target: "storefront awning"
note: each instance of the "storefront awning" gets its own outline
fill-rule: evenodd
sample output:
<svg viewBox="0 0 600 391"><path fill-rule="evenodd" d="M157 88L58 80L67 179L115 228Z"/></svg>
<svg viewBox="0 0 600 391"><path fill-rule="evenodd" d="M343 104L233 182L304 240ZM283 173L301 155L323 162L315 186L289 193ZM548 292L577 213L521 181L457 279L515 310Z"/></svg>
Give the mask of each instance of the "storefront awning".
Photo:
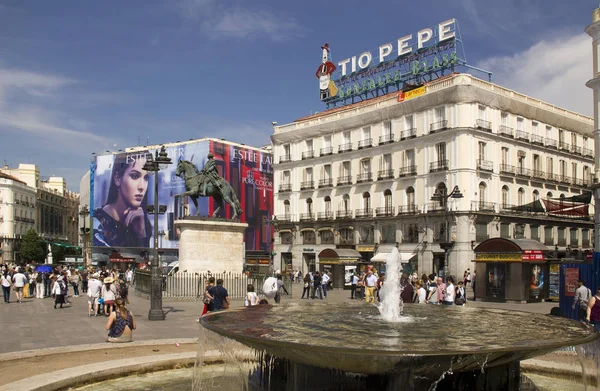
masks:
<svg viewBox="0 0 600 391"><path fill-rule="evenodd" d="M336 249L328 248L321 251L318 256L320 264L355 264L361 257L360 253L353 249Z"/></svg>
<svg viewBox="0 0 600 391"><path fill-rule="evenodd" d="M390 254L391 253L384 252L380 252L370 259L371 262L386 262L387 258ZM401 263L408 263L416 254L409 252L399 252Z"/></svg>
<svg viewBox="0 0 600 391"><path fill-rule="evenodd" d="M547 260L546 257L550 249L538 241L530 239L520 239L492 238L482 242L474 249L476 262L543 262Z"/></svg>

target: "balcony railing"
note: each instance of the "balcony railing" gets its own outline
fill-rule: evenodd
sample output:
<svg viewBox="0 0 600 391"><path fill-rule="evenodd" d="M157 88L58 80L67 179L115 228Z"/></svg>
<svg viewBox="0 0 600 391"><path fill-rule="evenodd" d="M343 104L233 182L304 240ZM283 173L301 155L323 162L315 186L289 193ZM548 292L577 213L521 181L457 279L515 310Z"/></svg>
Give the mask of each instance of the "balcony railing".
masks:
<svg viewBox="0 0 600 391"><path fill-rule="evenodd" d="M301 213L300 216L299 220L302 221L310 221L314 220L314 213Z"/></svg>
<svg viewBox="0 0 600 391"><path fill-rule="evenodd" d="M318 187L321 188L333 187L333 182L332 178L327 178L329 179L323 179L319 180L319 182Z"/></svg>
<svg viewBox="0 0 600 391"><path fill-rule="evenodd" d="M415 204L410 204L406 205L402 205L398 207L398 214L401 215L408 215L417 214L418 212L418 210Z"/></svg>
<svg viewBox="0 0 600 391"><path fill-rule="evenodd" d="M516 167L516 175L520 177L529 178L531 177L532 171L529 169L521 167Z"/></svg>
<svg viewBox="0 0 600 391"><path fill-rule="evenodd" d="M505 137L515 138L514 137L514 129L511 127L503 125L500 125L498 131L499 134Z"/></svg>
<svg viewBox="0 0 600 391"><path fill-rule="evenodd" d="M338 186L347 185L351 185L352 183L352 177L348 175L349 176L341 176L337 178L337 184Z"/></svg>
<svg viewBox="0 0 600 391"><path fill-rule="evenodd" d="M546 174L544 171L535 169L533 171L533 175L532 179L534 179L541 180L546 179Z"/></svg>
<svg viewBox="0 0 600 391"><path fill-rule="evenodd" d="M352 151L352 143L343 143L345 144L340 144L338 148L338 152L340 153L345 152Z"/></svg>
<svg viewBox="0 0 600 391"><path fill-rule="evenodd" d="M280 184L279 187L279 192L282 193L287 192L291 192L292 190L292 184L290 183L286 183L288 184Z"/></svg>
<svg viewBox="0 0 600 391"><path fill-rule="evenodd" d="M291 155L281 155L279 159L279 163L285 163L293 161Z"/></svg>
<svg viewBox="0 0 600 391"><path fill-rule="evenodd" d="M320 156L332 155L333 153L333 147L325 147L320 149Z"/></svg>
<svg viewBox="0 0 600 391"><path fill-rule="evenodd" d="M494 162L485 160L479 159L477 161L477 169L482 171L493 172L493 163Z"/></svg>
<svg viewBox="0 0 600 391"><path fill-rule="evenodd" d="M546 147L552 148L556 149L557 147L557 141L553 139L549 138L545 138L544 142Z"/></svg>
<svg viewBox="0 0 600 391"><path fill-rule="evenodd" d="M400 139L403 140L411 138L415 138L417 133L417 129L415 128L410 128L412 129L408 129L401 132L401 136Z"/></svg>
<svg viewBox="0 0 600 391"><path fill-rule="evenodd" d="M516 133L516 139L522 140L529 141L529 134L526 132L519 130L517 130Z"/></svg>
<svg viewBox="0 0 600 391"><path fill-rule="evenodd" d="M278 220L281 222L290 222L294 220L294 216L291 214L284 214L282 215L276 215L277 220Z"/></svg>
<svg viewBox="0 0 600 391"><path fill-rule="evenodd" d="M591 176L586 176L588 177L584 177L582 181L583 186L587 186L591 185L593 181Z"/></svg>
<svg viewBox="0 0 600 391"><path fill-rule="evenodd" d="M380 145L394 142L395 141L394 136L394 134L393 134L389 133L391 134L386 134L379 136L379 143Z"/></svg>
<svg viewBox="0 0 600 391"><path fill-rule="evenodd" d="M356 209L355 214L355 215L357 219L362 218L372 218L373 216L373 209L369 208L365 209Z"/></svg>
<svg viewBox="0 0 600 391"><path fill-rule="evenodd" d="M516 167L512 165L505 164L501 164L500 167L500 174L506 174L515 175Z"/></svg>
<svg viewBox="0 0 600 391"><path fill-rule="evenodd" d="M394 177L394 171L393 169L390 169L386 170L379 170L378 173L378 180L393 179Z"/></svg>
<svg viewBox="0 0 600 391"><path fill-rule="evenodd" d="M315 157L314 150L310 150L302 153L302 160L313 158Z"/></svg>
<svg viewBox="0 0 600 391"><path fill-rule="evenodd" d="M301 182L300 190L305 190L314 189L314 181L303 181L305 182Z"/></svg>
<svg viewBox="0 0 600 391"><path fill-rule="evenodd" d="M483 201L472 201L471 204L471 211L476 211L495 212L496 208L496 203Z"/></svg>
<svg viewBox="0 0 600 391"><path fill-rule="evenodd" d="M417 166L415 165L407 165L409 166L400 167L399 170L399 177L403 177L412 176L417 174Z"/></svg>
<svg viewBox="0 0 600 391"><path fill-rule="evenodd" d="M583 182L584 182L582 178L573 178L572 180L572 184L578 186L583 186Z"/></svg>
<svg viewBox="0 0 600 391"><path fill-rule="evenodd" d="M573 183L572 182L572 178L568 176L564 175L560 175L559 181L562 183L569 184Z"/></svg>
<svg viewBox="0 0 600 391"><path fill-rule="evenodd" d="M445 211L446 210L445 206L436 201L437 202L430 202L426 204L427 211L428 213L435 212Z"/></svg>
<svg viewBox="0 0 600 391"><path fill-rule="evenodd" d="M571 149L571 145L563 141L559 141L559 149L570 151Z"/></svg>
<svg viewBox="0 0 600 391"><path fill-rule="evenodd" d="M531 143L539 145L544 145L544 139L543 137L538 135L532 134L530 139Z"/></svg>
<svg viewBox="0 0 600 391"><path fill-rule="evenodd" d="M581 155L583 154L582 147L576 146L572 146L572 152L576 154Z"/></svg>
<svg viewBox="0 0 600 391"><path fill-rule="evenodd" d="M327 211L329 212L319 212L317 216L318 220L332 220L334 217L334 215L332 211Z"/></svg>
<svg viewBox="0 0 600 391"><path fill-rule="evenodd" d="M546 174L546 178L548 181L555 182L559 182L560 180L560 176L557 174L552 173L548 173Z"/></svg>
<svg viewBox="0 0 600 391"><path fill-rule="evenodd" d="M357 183L369 182L373 180L372 173L370 172L366 172L368 173L362 173L357 175Z"/></svg>
<svg viewBox="0 0 600 391"><path fill-rule="evenodd" d="M492 125L490 121L485 120L481 119L477 119L476 122L476 127L481 130L486 130L484 131L492 132Z"/></svg>
<svg viewBox="0 0 600 391"><path fill-rule="evenodd" d="M395 209L392 205L385 207L377 207L376 210L376 216L394 216L395 214Z"/></svg>
<svg viewBox="0 0 600 391"><path fill-rule="evenodd" d="M582 152L583 156L592 157L594 157L594 151L591 149L583 147Z"/></svg>
<svg viewBox="0 0 600 391"><path fill-rule="evenodd" d="M338 210L336 213L336 218L339 219L352 219L353 217L352 211L350 210L345 210L341 209L343 210Z"/></svg>
<svg viewBox="0 0 600 391"><path fill-rule="evenodd" d="M434 133L440 131L442 131L448 129L448 120L443 120L435 122L431 124L430 125L430 133Z"/></svg>
<svg viewBox="0 0 600 391"><path fill-rule="evenodd" d="M449 161L447 160L441 160L439 161L435 161L430 163L430 172L444 171L448 170L449 165Z"/></svg>
<svg viewBox="0 0 600 391"><path fill-rule="evenodd" d="M370 147L373 145L372 140L372 138L367 138L369 139L360 140L358 143L358 149L361 149Z"/></svg>

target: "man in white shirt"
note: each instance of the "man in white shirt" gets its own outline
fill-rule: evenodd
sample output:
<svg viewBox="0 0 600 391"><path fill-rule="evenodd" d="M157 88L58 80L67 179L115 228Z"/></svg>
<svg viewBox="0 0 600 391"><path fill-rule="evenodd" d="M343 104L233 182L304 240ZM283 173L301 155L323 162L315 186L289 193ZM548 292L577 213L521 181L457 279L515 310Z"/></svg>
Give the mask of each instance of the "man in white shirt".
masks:
<svg viewBox="0 0 600 391"><path fill-rule="evenodd" d="M373 275L373 271L369 269L367 277L365 278L366 294L365 300L367 303L371 302L375 303L374 291L377 281L377 277Z"/></svg>
<svg viewBox="0 0 600 391"><path fill-rule="evenodd" d="M125 274L126 282L127 282L127 286L129 286L132 284L133 280L133 274L134 274L132 270L130 269L128 269Z"/></svg>
<svg viewBox="0 0 600 391"><path fill-rule="evenodd" d="M454 281L452 277L448 277L447 280L447 285L444 289L444 304L447 305L453 305L455 300L455 289L454 284L453 286Z"/></svg>
<svg viewBox="0 0 600 391"><path fill-rule="evenodd" d="M351 277L351 299L354 299L355 297L356 287L359 280L358 275L357 277L356 273L353 273Z"/></svg>
<svg viewBox="0 0 600 391"><path fill-rule="evenodd" d="M592 294L590 289L586 287L583 280L579 280L578 283L579 286L576 291L572 309L576 309L576 305L579 305L578 310L579 320L584 321L582 320L586 320L588 303L591 298Z"/></svg>
<svg viewBox="0 0 600 391"><path fill-rule="evenodd" d="M329 282L331 278L328 275L326 271L324 271L322 277L321 281L323 294L326 299L327 297L327 290L328 282Z"/></svg>
<svg viewBox="0 0 600 391"><path fill-rule="evenodd" d="M100 273L94 273L90 278L88 285L88 315L91 316L98 315L98 299L100 298L100 294L102 286L102 283L98 279ZM94 311L92 314L92 307Z"/></svg>
<svg viewBox="0 0 600 391"><path fill-rule="evenodd" d="M18 303L22 303L23 295L23 289L26 284L27 284L28 280L26 276L22 273L20 268L17 268L15 273L12 278Z"/></svg>
<svg viewBox="0 0 600 391"><path fill-rule="evenodd" d="M415 285L417 288L417 298L418 296L417 303L420 304L426 304L427 298L427 293L425 289L420 281L417 281Z"/></svg>

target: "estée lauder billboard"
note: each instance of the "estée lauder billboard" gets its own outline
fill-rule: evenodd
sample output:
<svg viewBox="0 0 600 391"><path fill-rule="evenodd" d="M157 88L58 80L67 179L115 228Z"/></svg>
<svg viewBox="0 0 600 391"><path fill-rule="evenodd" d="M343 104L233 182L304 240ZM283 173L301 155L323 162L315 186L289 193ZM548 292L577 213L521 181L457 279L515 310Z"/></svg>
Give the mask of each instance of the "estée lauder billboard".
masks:
<svg viewBox="0 0 600 391"><path fill-rule="evenodd" d="M92 246L116 248L151 248L155 234L159 235L159 248L178 248L178 235L173 221L188 215L195 215L197 211L190 197L178 195L185 192L185 181L175 174L178 160L189 160L199 168L203 168L209 152L214 155L220 175L230 183L240 202L243 212L240 220L249 224L245 234L245 250L270 250L271 228L268 222L273 210L273 185L272 154L264 151L210 139L168 145L166 150L173 163L158 172L159 189L158 196L159 205L166 205L166 212L159 215L158 227L153 227L153 216L147 213L146 206L154 204L154 172L144 171L143 167L148 153L154 154L155 150L142 150L97 156L91 164L91 183L90 202L92 206L93 232ZM198 201L199 216L210 216L217 207L212 198L200 197ZM217 216L230 218L232 214L231 208L226 203Z"/></svg>

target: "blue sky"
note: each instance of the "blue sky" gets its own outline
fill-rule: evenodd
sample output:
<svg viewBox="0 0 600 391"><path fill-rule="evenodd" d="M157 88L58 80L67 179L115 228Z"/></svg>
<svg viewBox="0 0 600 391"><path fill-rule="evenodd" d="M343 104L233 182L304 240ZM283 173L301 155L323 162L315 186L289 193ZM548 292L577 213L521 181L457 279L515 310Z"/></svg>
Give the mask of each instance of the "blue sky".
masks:
<svg viewBox="0 0 600 391"><path fill-rule="evenodd" d="M69 188L78 190L80 179L87 169L91 154L138 145L140 139L142 145L204 137L218 137L257 146L269 143L272 120L282 124L324 109L318 97L318 80L313 76L321 57L320 45L329 42L334 63L453 17L458 20L469 63L492 70L495 82L561 106L592 115L591 93L583 85L591 76L591 40L583 31L598 3L594 1L537 0L480 0L367 2L363 1L177 0L79 1L0 0L0 165L4 160L11 166L29 162L39 164L42 176L66 176Z"/></svg>

